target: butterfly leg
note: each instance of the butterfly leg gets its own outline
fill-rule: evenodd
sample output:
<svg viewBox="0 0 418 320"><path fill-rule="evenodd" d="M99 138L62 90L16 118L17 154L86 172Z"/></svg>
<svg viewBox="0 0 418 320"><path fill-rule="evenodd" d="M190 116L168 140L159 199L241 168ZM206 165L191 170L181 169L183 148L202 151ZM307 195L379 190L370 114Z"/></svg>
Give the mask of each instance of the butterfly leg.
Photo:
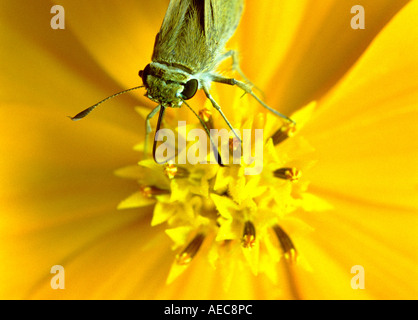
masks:
<svg viewBox="0 0 418 320"><path fill-rule="evenodd" d="M263 97L264 95L262 91L262 90L253 84L240 68L238 51L234 50L229 50L220 56L219 60L218 58L218 63L219 63L228 58L232 58L232 69L238 73L242 79L244 79L245 83L247 83L249 87L257 89L261 94Z"/></svg>
<svg viewBox="0 0 418 320"><path fill-rule="evenodd" d="M228 126L232 131L240 143L242 142L239 136L236 132L227 118L221 109L221 108L219 105L213 98L209 92L208 88L204 85L202 87L204 91L206 96L210 101L215 109L219 112Z"/></svg>
<svg viewBox="0 0 418 320"><path fill-rule="evenodd" d="M149 144L149 135L152 131L152 127L151 126L150 121L155 114L160 110L161 106L159 105L151 111L146 118L145 126L146 130L145 134L144 151L144 157L147 157Z"/></svg>

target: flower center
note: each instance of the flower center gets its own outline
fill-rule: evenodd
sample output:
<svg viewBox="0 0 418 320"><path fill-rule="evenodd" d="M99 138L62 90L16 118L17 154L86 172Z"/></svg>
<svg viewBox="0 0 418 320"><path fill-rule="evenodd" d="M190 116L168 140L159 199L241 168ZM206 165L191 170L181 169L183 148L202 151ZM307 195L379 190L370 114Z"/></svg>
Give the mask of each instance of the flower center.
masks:
<svg viewBox="0 0 418 320"><path fill-rule="evenodd" d="M150 159L139 162L140 190L138 196L129 198L140 206L149 205L151 200L155 204L153 214L152 225L166 223L166 233L174 241L174 248L177 252L168 279L169 283L180 275L204 248L210 263L216 266L219 259L226 256L232 246L239 246L242 251L242 258L240 263L249 265L255 274L260 270L273 272L271 267L283 257L286 262L295 263L298 259L299 254L290 236L285 230L290 226L288 217L295 211L304 207L309 196L305 198L307 182L303 180L302 169L312 160L306 159L294 159L290 151L295 149L295 144L304 148L308 145L303 137L298 136L298 127L293 123L276 124L280 121L265 114L253 114L241 121L240 127L255 130L261 127L266 129L262 138L263 150L263 171L255 176L245 174L247 168L254 164L249 161L243 161L222 166L216 163L178 164L172 159L164 164L157 164ZM216 124L210 109L203 109L198 113L208 129L214 128ZM232 134L227 140L227 147L231 153L246 146L246 141L241 145ZM250 146L252 153L256 152L254 138Z"/></svg>

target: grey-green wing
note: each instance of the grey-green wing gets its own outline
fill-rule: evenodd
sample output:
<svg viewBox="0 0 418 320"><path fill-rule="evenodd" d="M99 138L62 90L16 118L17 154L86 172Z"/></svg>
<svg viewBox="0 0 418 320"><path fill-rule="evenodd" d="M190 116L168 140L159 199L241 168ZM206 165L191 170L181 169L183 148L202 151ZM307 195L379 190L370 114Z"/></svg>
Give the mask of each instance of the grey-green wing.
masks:
<svg viewBox="0 0 418 320"><path fill-rule="evenodd" d="M189 69L194 73L202 72L213 69L216 63L216 59L222 52L226 43L236 30L242 13L244 0L171 0L160 30L156 38L152 61L175 65L180 65Z"/></svg>

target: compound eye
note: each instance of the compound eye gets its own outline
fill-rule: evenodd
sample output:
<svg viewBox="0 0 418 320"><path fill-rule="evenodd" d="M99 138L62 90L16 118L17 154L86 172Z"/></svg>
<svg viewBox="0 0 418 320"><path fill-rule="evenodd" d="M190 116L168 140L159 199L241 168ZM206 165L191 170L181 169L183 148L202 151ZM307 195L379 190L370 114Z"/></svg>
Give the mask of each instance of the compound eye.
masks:
<svg viewBox="0 0 418 320"><path fill-rule="evenodd" d="M181 94L184 100L187 100L192 98L195 94L198 88L198 81L195 79L191 79L184 85L184 89Z"/></svg>
<svg viewBox="0 0 418 320"><path fill-rule="evenodd" d="M146 81L147 77L150 73L151 69L149 64L143 69L145 70L140 70L139 72L139 76L142 78L144 86L145 85L147 85Z"/></svg>

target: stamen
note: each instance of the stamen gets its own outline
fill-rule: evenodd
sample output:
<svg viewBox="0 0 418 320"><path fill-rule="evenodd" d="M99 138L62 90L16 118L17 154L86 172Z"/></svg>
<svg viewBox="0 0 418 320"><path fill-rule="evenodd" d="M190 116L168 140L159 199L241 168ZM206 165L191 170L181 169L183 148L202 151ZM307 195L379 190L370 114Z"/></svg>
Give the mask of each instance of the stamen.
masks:
<svg viewBox="0 0 418 320"><path fill-rule="evenodd" d="M223 248L228 247L229 247L233 241L230 239L226 239L220 242L220 247L225 247Z"/></svg>
<svg viewBox="0 0 418 320"><path fill-rule="evenodd" d="M212 113L213 112L209 109L205 107L206 108L200 109L198 113L200 117L203 121L209 130L214 128Z"/></svg>
<svg viewBox="0 0 418 320"><path fill-rule="evenodd" d="M276 177L281 179L288 180L292 182L297 182L300 178L302 174L301 171L295 168L294 168L284 167L286 168L281 168L274 171L273 174Z"/></svg>
<svg viewBox="0 0 418 320"><path fill-rule="evenodd" d="M230 155L231 155L240 148L241 148L241 155L242 153L242 148L241 141L235 136L229 138L229 147Z"/></svg>
<svg viewBox="0 0 418 320"><path fill-rule="evenodd" d="M166 190L158 188L154 186L142 186L141 185L140 190L144 196L148 198L152 198L152 197L165 194L169 194L171 192L168 190Z"/></svg>
<svg viewBox="0 0 418 320"><path fill-rule="evenodd" d="M244 248L246 248L250 249L254 247L256 238L256 232L254 224L250 221L246 221L244 227L243 235L242 240L242 244Z"/></svg>
<svg viewBox="0 0 418 320"><path fill-rule="evenodd" d="M185 168L174 165L176 164L171 163L167 163L164 167L164 172L165 174L170 180L176 178L186 178L189 176L190 172Z"/></svg>
<svg viewBox="0 0 418 320"><path fill-rule="evenodd" d="M177 255L176 260L177 264L181 265L185 265L189 264L197 253L201 246L205 237L206 236L202 233L198 233L193 239L181 253Z"/></svg>
<svg viewBox="0 0 418 320"><path fill-rule="evenodd" d="M275 225L273 228L274 232L275 232L277 237L280 242L281 246L283 250L285 259L291 262L291 263L296 262L297 258L297 252L294 245L290 238L287 234L279 225Z"/></svg>
<svg viewBox="0 0 418 320"><path fill-rule="evenodd" d="M273 144L276 145L278 145L289 137L291 137L295 134L296 130L296 124L292 122L288 122L285 124L278 130L272 135Z"/></svg>

